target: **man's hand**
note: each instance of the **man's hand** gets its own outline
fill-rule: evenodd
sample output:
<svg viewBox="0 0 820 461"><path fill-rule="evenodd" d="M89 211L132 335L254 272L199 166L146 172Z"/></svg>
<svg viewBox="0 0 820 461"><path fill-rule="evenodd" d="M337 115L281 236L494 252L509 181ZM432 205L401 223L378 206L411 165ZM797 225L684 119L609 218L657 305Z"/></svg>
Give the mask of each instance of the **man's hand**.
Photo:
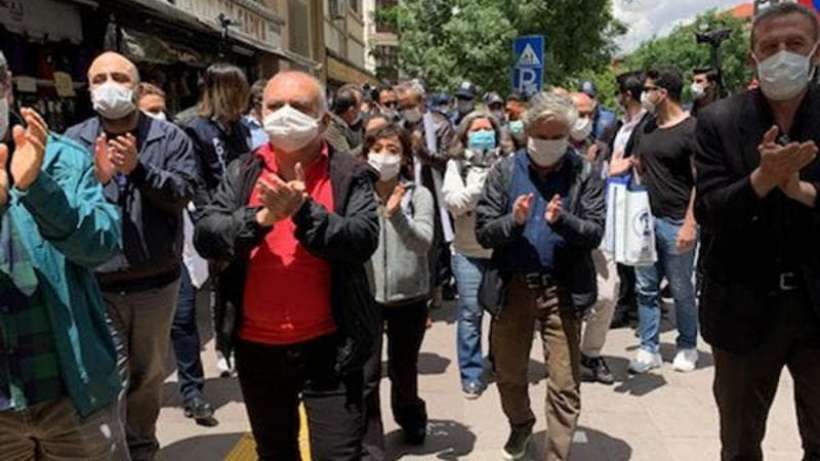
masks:
<svg viewBox="0 0 820 461"><path fill-rule="evenodd" d="M8 152L8 147L6 144L0 143L0 206L5 206L8 202L10 182L9 181L9 175L7 170Z"/></svg>
<svg viewBox="0 0 820 461"><path fill-rule="evenodd" d="M40 173L44 159L48 135L47 125L40 115L32 109L22 108L21 113L28 127L15 126L12 133L16 148L12 155L11 172L15 187L20 190L27 190L29 186L35 182Z"/></svg>
<svg viewBox="0 0 820 461"><path fill-rule="evenodd" d="M119 136L115 139L110 140L109 144L110 158L117 171L126 175L130 175L135 170L138 165L138 156L136 139L132 134L128 133L123 136Z"/></svg>
<svg viewBox="0 0 820 461"><path fill-rule="evenodd" d="M624 150L617 150L614 154L610 163L609 172L609 176L619 176L625 174L631 170L634 166L633 157L624 158L625 154Z"/></svg>
<svg viewBox="0 0 820 461"><path fill-rule="evenodd" d="M100 183L104 185L109 183L116 173L116 168L111 159L109 152L107 138L105 134L101 134L95 141L95 153L94 157L95 169L95 174Z"/></svg>
<svg viewBox="0 0 820 461"><path fill-rule="evenodd" d="M776 141L780 131L777 126L773 126L764 136L763 140L758 148L760 155L760 167L752 174L752 184L759 197L764 197L779 185L787 185L794 175L815 160L819 149L813 141L802 143L790 143L784 146L778 145Z"/></svg>
<svg viewBox="0 0 820 461"><path fill-rule="evenodd" d="M295 168L296 180L286 183L278 177L274 175L270 179L260 178L258 186L261 202L272 216L267 216L268 221L279 222L295 214L307 199L307 194L305 188L305 176L300 164Z"/></svg>
<svg viewBox="0 0 820 461"><path fill-rule="evenodd" d="M813 185L807 182L801 181L799 173L795 173L779 187L788 198L799 202L811 208L815 208L817 201L817 190Z"/></svg>
<svg viewBox="0 0 820 461"><path fill-rule="evenodd" d="M392 217L395 213L399 211L401 206L402 200L407 189L401 184L397 184L394 190L388 199L387 203L385 207L385 216L388 218Z"/></svg>
<svg viewBox="0 0 820 461"><path fill-rule="evenodd" d="M554 224L559 218L561 214L562 210L562 198L557 194L553 196L553 197L547 206L545 217L546 221L550 224Z"/></svg>
<svg viewBox="0 0 820 461"><path fill-rule="evenodd" d="M600 152L600 150L598 144L593 144L587 149L586 156L587 160L592 163L596 161Z"/></svg>
<svg viewBox="0 0 820 461"><path fill-rule="evenodd" d="M529 217L534 198L534 194L530 193L531 194L519 196L515 201L513 207L513 216L515 223L519 226L523 226Z"/></svg>
<svg viewBox="0 0 820 461"><path fill-rule="evenodd" d="M676 240L676 248L679 254L685 253L691 250L695 247L697 240L697 225L688 221L685 221L678 233Z"/></svg>

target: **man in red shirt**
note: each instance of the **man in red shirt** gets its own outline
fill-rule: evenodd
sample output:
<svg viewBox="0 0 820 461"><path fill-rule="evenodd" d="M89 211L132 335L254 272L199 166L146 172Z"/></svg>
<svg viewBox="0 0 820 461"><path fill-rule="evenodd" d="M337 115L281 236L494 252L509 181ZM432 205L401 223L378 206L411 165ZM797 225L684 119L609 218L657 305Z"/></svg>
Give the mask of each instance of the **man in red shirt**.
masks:
<svg viewBox="0 0 820 461"><path fill-rule="evenodd" d="M214 197L197 226L195 245L202 256L229 264L220 277L216 316L219 349L227 356L235 350L239 378L260 460L299 461L298 440L299 422L297 409L301 399L307 410L313 460L357 460L361 458L362 424L362 365L373 349L379 318L368 287L364 266L378 245L378 224L372 186L372 172L348 153L334 151L323 139L329 121L323 86L311 75L299 72L283 72L273 77L265 89L263 106L264 126L271 142L230 165Z"/></svg>

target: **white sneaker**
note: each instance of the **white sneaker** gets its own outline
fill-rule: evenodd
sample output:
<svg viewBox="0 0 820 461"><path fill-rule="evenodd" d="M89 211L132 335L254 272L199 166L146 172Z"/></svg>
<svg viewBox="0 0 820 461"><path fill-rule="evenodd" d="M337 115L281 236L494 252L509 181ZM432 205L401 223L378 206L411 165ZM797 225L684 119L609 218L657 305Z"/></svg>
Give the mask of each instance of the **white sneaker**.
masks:
<svg viewBox="0 0 820 461"><path fill-rule="evenodd" d="M660 368L662 365L662 356L658 353L652 353L643 349L639 349L634 359L630 361L629 370L636 374L641 374L651 371L649 370Z"/></svg>
<svg viewBox="0 0 820 461"><path fill-rule="evenodd" d="M677 353L673 363L673 370L680 372L690 372L696 369L699 354L698 353L697 349L680 349Z"/></svg>

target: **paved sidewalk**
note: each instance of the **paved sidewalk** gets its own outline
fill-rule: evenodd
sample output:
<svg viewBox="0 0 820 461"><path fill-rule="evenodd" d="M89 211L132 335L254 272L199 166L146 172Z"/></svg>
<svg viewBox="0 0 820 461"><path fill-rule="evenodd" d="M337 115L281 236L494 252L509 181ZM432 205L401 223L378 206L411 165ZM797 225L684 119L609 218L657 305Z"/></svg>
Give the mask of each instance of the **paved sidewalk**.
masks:
<svg viewBox="0 0 820 461"><path fill-rule="evenodd" d="M635 460L668 461L703 461L719 459L718 427L717 414L711 393L712 357L701 344L701 368L690 374L674 373L669 362L674 354L674 332L663 333L662 338L665 363L663 370L645 376L629 377L626 371L636 340L631 329L611 331L605 353L618 381L614 386L584 385L582 389L583 408L580 429L576 436L572 459L576 461ZM434 324L425 338L420 364L420 390L427 403L430 420L428 440L424 447L404 447L387 404L383 409L391 460L500 460L499 451L508 434L508 427L501 411L497 390L493 385L478 401L468 401L461 395L455 353L455 313L453 307L433 312ZM231 452L249 428L236 379L218 378L212 341L208 341L203 354L208 378L206 394L216 406L219 425L213 428L200 427L183 417L174 374L169 375L165 389L166 401L157 427L162 447L159 459L163 461L199 461L222 460ZM767 461L795 461L802 457L796 424L791 379L785 372L770 418L765 446ZM531 460L542 461L544 426L543 414L545 391L543 360L538 346L533 348L531 367L531 399L539 420L536 426L537 444L531 451ZM389 380L382 384L382 402L389 402ZM203 313L201 325L207 325L207 315Z"/></svg>

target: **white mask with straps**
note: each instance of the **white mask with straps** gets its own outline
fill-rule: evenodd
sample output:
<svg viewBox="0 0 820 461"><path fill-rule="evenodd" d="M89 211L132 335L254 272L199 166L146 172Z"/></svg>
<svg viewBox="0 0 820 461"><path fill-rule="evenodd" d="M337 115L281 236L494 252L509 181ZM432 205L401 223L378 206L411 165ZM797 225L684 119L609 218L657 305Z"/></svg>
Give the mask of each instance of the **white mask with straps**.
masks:
<svg viewBox="0 0 820 461"><path fill-rule="evenodd" d="M105 119L112 120L119 120L128 116L137 109L134 99L134 94L133 90L121 84L112 81L108 81L92 90L92 101L94 110Z"/></svg>
<svg viewBox="0 0 820 461"><path fill-rule="evenodd" d="M290 153L300 150L316 139L319 135L319 120L294 108L288 104L267 115L264 120L264 130L268 135L274 148Z"/></svg>
<svg viewBox="0 0 820 461"><path fill-rule="evenodd" d="M368 163L379 173L380 181L389 181L397 177L401 170L401 157L390 153L370 152L368 155Z"/></svg>
<svg viewBox="0 0 820 461"><path fill-rule="evenodd" d="M555 140L547 140L530 137L528 141L528 152L531 159L535 164L541 167L549 167L558 163L565 155L569 146L568 138L563 138Z"/></svg>
<svg viewBox="0 0 820 461"><path fill-rule="evenodd" d="M820 42L818 42L813 48L810 54L806 56L786 50L781 51L762 61L755 57L757 64L757 71L761 90L767 98L776 101L782 101L794 98L807 88L814 72L812 60Z"/></svg>

